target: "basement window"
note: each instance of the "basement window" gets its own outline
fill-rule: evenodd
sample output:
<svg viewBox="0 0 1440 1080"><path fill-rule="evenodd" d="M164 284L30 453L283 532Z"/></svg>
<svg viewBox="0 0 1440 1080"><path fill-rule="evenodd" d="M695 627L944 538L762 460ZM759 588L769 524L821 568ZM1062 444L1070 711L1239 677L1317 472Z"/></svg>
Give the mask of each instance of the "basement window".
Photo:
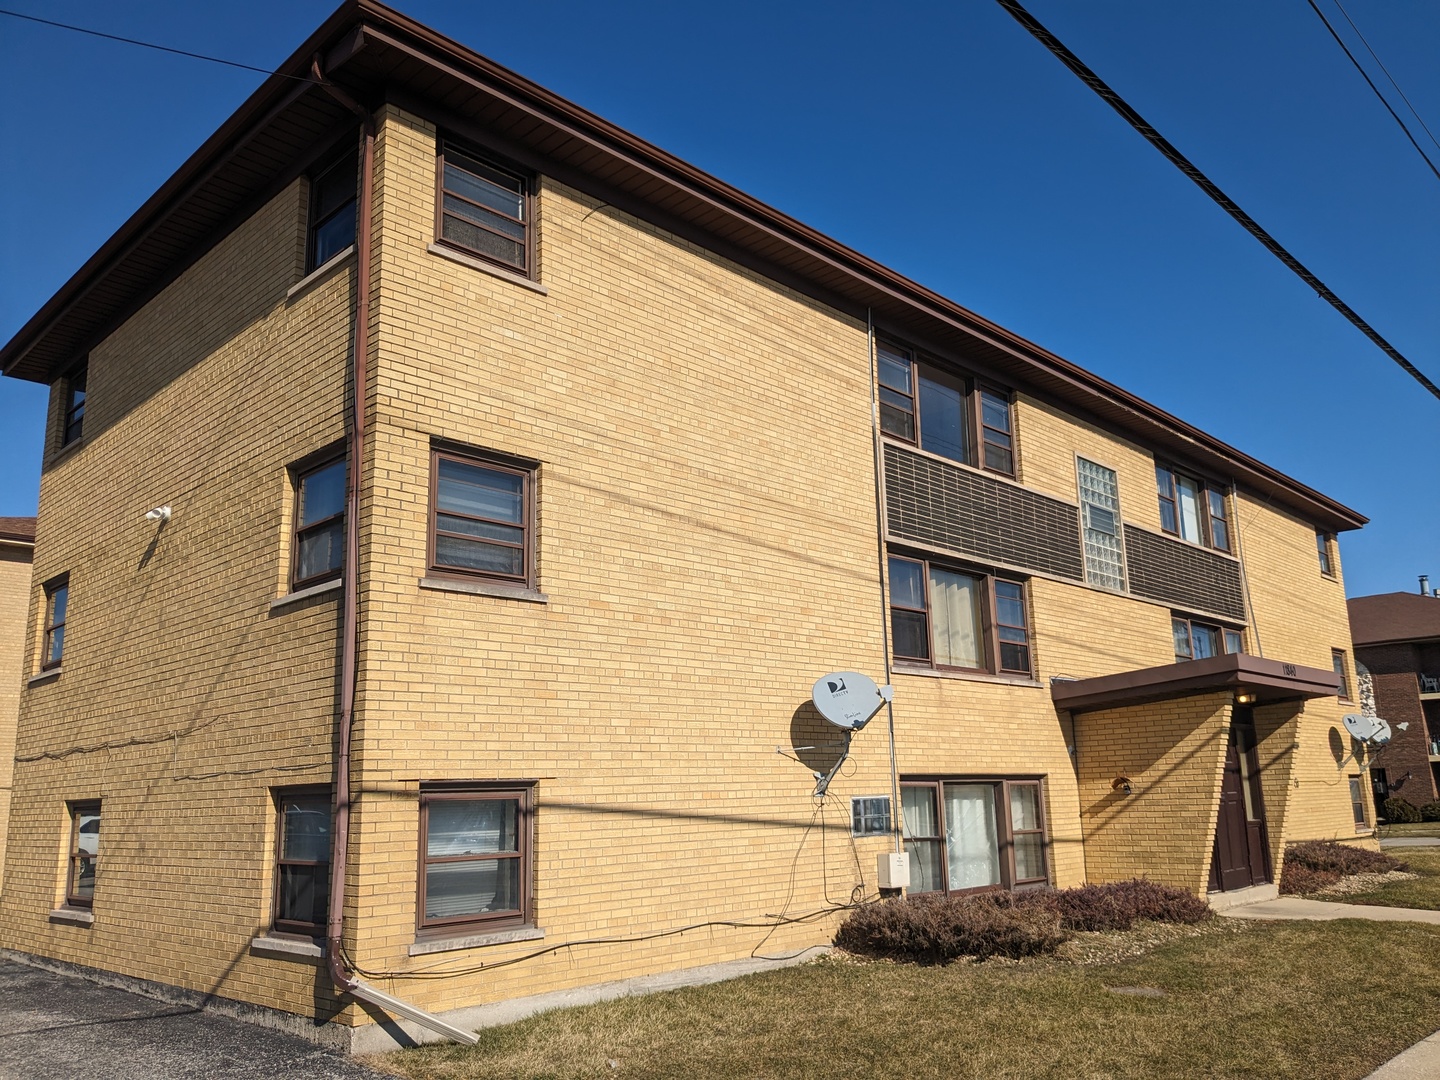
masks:
<svg viewBox="0 0 1440 1080"><path fill-rule="evenodd" d="M531 916L530 883L532 791L530 787L438 786L421 791L420 853L421 857L417 926L421 931L461 929L468 931L478 926L498 928L526 924Z"/></svg>
<svg viewBox="0 0 1440 1080"><path fill-rule="evenodd" d="M1044 886L1048 881L1042 789L1039 779L962 779L909 780L901 783L903 834L911 866L911 892L959 893L1007 888Z"/></svg>

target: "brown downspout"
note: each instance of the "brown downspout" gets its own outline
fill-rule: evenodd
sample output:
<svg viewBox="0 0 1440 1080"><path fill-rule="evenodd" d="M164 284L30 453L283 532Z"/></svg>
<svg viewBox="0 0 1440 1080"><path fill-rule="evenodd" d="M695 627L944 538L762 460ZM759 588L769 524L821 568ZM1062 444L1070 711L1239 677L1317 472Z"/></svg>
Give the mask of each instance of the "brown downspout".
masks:
<svg viewBox="0 0 1440 1080"><path fill-rule="evenodd" d="M356 982L341 956L350 810L350 741L355 698L358 643L359 502L364 456L371 247L371 196L375 126L373 114L325 78L318 54L312 61L312 77L330 95L361 118L359 185L356 221L356 294L352 379L353 400L347 481L339 724L334 797L335 814L327 927L327 956L331 979L341 993L353 990Z"/></svg>
<svg viewBox="0 0 1440 1080"><path fill-rule="evenodd" d="M341 660L339 733L335 775L334 815L326 944L329 976L338 991L372 1003L429 1028L456 1042L474 1045L479 1037L362 981L348 967L343 956L343 925L351 800L350 785L350 741L355 699L358 638L359 501L364 459L371 249L371 222L374 151L376 128L373 113L325 78L318 54L312 61L312 76L318 85L361 119L359 185L356 219L356 302L352 377L353 403L347 472L346 533L343 575L344 591Z"/></svg>

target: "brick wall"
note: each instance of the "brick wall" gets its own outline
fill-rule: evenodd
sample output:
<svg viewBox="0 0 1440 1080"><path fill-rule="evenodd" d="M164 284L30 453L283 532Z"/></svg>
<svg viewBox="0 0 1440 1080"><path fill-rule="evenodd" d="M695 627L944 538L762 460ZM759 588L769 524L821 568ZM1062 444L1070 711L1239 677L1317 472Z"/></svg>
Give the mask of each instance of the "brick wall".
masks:
<svg viewBox="0 0 1440 1080"><path fill-rule="evenodd" d="M1422 705L1415 676L1409 672L1372 674L1377 714L1391 724L1392 741L1373 755L1372 768L1383 770L1392 797L1404 798L1418 808L1436 799L1437 793L1429 758L1429 744L1425 710ZM1399 726L1402 722L1408 725L1403 731ZM1369 666L1367 649L1364 661Z"/></svg>
<svg viewBox="0 0 1440 1080"><path fill-rule="evenodd" d="M7 830L11 792L16 732L19 710L32 556L30 547L0 542L0 884L3 884Z"/></svg>

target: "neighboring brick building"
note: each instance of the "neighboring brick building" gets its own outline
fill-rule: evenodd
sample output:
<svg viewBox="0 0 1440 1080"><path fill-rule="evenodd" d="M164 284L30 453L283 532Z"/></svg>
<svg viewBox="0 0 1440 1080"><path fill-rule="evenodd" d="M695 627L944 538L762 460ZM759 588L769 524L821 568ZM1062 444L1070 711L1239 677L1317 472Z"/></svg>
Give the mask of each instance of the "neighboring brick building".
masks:
<svg viewBox="0 0 1440 1080"><path fill-rule="evenodd" d="M1061 886L1147 874L1201 893L1269 881L1287 840L1356 836L1331 658L1350 647L1335 535L1365 522L1353 511L370 0L340 9L281 69L288 77L322 69L328 86L272 78L0 352L4 373L53 385L0 946L321 1019L367 1046L385 1040L374 980L417 1008L441 1012L825 943L848 902L875 895L874 867L904 821L914 889ZM816 678L856 670L895 686L893 758L886 716L861 731L823 801L812 795L843 741L808 702Z"/></svg>
<svg viewBox="0 0 1440 1080"><path fill-rule="evenodd" d="M1393 739L1370 765L1370 775L1377 807L1391 796L1402 798L1419 807L1440 798L1440 598L1432 594L1399 592L1352 598L1347 602L1358 670L1373 692L1375 713L1390 723Z"/></svg>
<svg viewBox="0 0 1440 1080"><path fill-rule="evenodd" d="M24 659L28 601L31 584L31 566L35 535L35 517L0 517L0 883L3 883L4 863L16 735Z"/></svg>

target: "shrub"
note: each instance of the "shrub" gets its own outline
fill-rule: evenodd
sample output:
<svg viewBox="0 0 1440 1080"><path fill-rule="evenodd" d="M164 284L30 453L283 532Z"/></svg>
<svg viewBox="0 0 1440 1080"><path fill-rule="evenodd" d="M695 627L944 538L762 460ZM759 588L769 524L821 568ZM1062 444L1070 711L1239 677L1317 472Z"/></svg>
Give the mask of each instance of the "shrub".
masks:
<svg viewBox="0 0 1440 1080"><path fill-rule="evenodd" d="M1397 796L1388 798L1383 805L1383 813L1386 820L1391 823L1417 823L1421 821L1421 811L1406 799Z"/></svg>
<svg viewBox="0 0 1440 1080"><path fill-rule="evenodd" d="M1279 888L1280 893L1290 895L1299 895L1317 892L1337 883L1342 876L1339 872L1330 870L1317 870L1302 864L1292 863L1287 860L1283 867Z"/></svg>
<svg viewBox="0 0 1440 1080"><path fill-rule="evenodd" d="M1336 842L1316 840L1293 844L1286 848L1279 887L1281 893L1295 895L1315 892L1335 884L1344 876L1362 873L1382 873L1406 868L1406 864L1382 853Z"/></svg>
<svg viewBox="0 0 1440 1080"><path fill-rule="evenodd" d="M1440 822L1440 801L1432 801L1420 807L1420 813L1422 821L1429 822Z"/></svg>
<svg viewBox="0 0 1440 1080"><path fill-rule="evenodd" d="M1184 923L1197 923L1213 917L1207 902L1186 890L1143 879L1084 886L1070 889L1022 894L1023 902L1042 904L1058 914L1064 929L1080 931L1128 930L1139 920Z"/></svg>
<svg viewBox="0 0 1440 1080"><path fill-rule="evenodd" d="M1055 913L1039 906L1019 907L997 894L961 897L925 895L865 905L853 911L836 933L835 944L849 952L926 963L944 964L963 956L982 958L997 956L1016 958L1052 952L1069 937Z"/></svg>

